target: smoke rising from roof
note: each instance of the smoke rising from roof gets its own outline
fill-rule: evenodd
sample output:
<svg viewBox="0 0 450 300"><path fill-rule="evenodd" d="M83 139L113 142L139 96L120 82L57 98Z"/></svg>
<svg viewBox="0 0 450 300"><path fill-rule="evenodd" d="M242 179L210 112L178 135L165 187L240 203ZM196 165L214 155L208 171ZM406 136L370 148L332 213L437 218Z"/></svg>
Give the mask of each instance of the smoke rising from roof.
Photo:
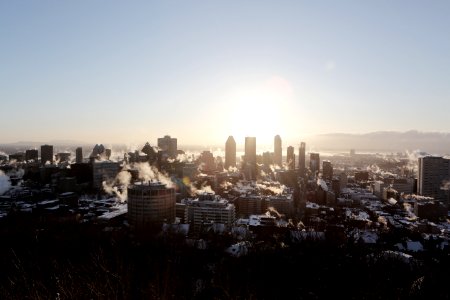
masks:
<svg viewBox="0 0 450 300"><path fill-rule="evenodd" d="M191 192L197 194L197 195L205 193L215 194L215 192L210 185L205 185L207 186L202 186L201 189L197 189L193 186L191 186Z"/></svg>
<svg viewBox="0 0 450 300"><path fill-rule="evenodd" d="M321 178L320 177L317 181L317 185L321 186L322 190L324 191L328 191L328 187L325 181Z"/></svg>
<svg viewBox="0 0 450 300"><path fill-rule="evenodd" d="M148 182L154 180L158 181L170 188L174 187L173 181L166 175L155 168L156 167L151 166L146 162L143 163L127 164L123 166L122 171L118 173L114 180L110 182L103 181L102 183L103 189L106 193L117 196L122 202L127 200L127 189L131 182L132 177L129 171L134 169L138 171L138 178L143 181Z"/></svg>
<svg viewBox="0 0 450 300"><path fill-rule="evenodd" d="M398 175L387 171L383 171L377 164L373 164L369 166L367 166L366 170L375 174L380 175L384 177L388 176L396 178L398 177Z"/></svg>
<svg viewBox="0 0 450 300"><path fill-rule="evenodd" d="M450 181L448 180L443 180L441 184L441 189L444 190L449 191L450 189Z"/></svg>
<svg viewBox="0 0 450 300"><path fill-rule="evenodd" d="M227 181L223 181L220 185L221 188L223 189L227 189L232 187L233 185L232 183Z"/></svg>
<svg viewBox="0 0 450 300"><path fill-rule="evenodd" d="M11 188L11 184L9 176L7 176L1 169L0 172L0 195L4 194L7 191Z"/></svg>
<svg viewBox="0 0 450 300"><path fill-rule="evenodd" d="M104 181L102 182L102 186L105 192L112 195L116 195L122 203L123 202L127 200L127 189L131 181L131 174L127 171L122 171L117 174L117 175L114 181L108 183L108 182ZM120 191L117 185L119 185L122 187L122 191Z"/></svg>
<svg viewBox="0 0 450 300"><path fill-rule="evenodd" d="M280 186L274 185L273 185L269 182L264 182L260 183L256 183L256 186L261 190L268 191L273 194L276 195L280 195L284 193L285 187L284 185L278 185Z"/></svg>
<svg viewBox="0 0 450 300"><path fill-rule="evenodd" d="M273 214L277 215L275 216L279 218L281 218L282 217L280 213L273 207L268 207L267 210L266 215L271 216Z"/></svg>
<svg viewBox="0 0 450 300"><path fill-rule="evenodd" d="M281 166L275 165L270 165L270 168L272 172L274 172L281 169Z"/></svg>
<svg viewBox="0 0 450 300"><path fill-rule="evenodd" d="M175 187L174 186L174 184L172 180L165 174L161 172L156 168L152 166L148 165L150 164L146 162L143 163L138 163L133 165L133 166L136 170L137 168L139 180L140 179L147 182L154 180L157 180L164 184L169 188Z"/></svg>

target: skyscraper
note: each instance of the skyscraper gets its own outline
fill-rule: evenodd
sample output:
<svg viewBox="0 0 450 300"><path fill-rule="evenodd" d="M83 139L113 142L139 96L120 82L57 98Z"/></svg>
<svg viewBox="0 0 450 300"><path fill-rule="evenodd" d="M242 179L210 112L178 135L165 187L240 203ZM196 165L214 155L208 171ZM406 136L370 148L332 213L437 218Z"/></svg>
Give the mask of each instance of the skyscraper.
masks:
<svg viewBox="0 0 450 300"><path fill-rule="evenodd" d="M320 158L319 153L310 153L310 170L313 176L315 176L319 173L320 169Z"/></svg>
<svg viewBox="0 0 450 300"><path fill-rule="evenodd" d="M165 152L171 157L176 157L177 155L177 140L176 138L172 138L168 135L167 135L162 138L158 138L158 146L161 150Z"/></svg>
<svg viewBox="0 0 450 300"><path fill-rule="evenodd" d="M256 178L256 174L257 170L256 165L256 137L246 137L245 140L245 148L244 167L248 177L248 179L255 180Z"/></svg>
<svg viewBox="0 0 450 300"><path fill-rule="evenodd" d="M305 162L305 152L306 144L303 142L301 142L299 150L299 172L300 176L304 176L305 174L306 163Z"/></svg>
<svg viewBox="0 0 450 300"><path fill-rule="evenodd" d="M29 149L31 150L26 150L25 155L25 159L27 162L31 160L36 161L38 160L38 150L34 149Z"/></svg>
<svg viewBox="0 0 450 300"><path fill-rule="evenodd" d="M93 187L99 189L102 187L103 181L113 180L119 172L120 170L120 165L118 162L104 161L97 161L93 160L92 165L93 183Z"/></svg>
<svg viewBox="0 0 450 300"><path fill-rule="evenodd" d="M274 138L274 164L275 164L281 167L282 165L282 141L280 136L278 135L277 134Z"/></svg>
<svg viewBox="0 0 450 300"><path fill-rule="evenodd" d="M231 165L231 167L235 167L236 165L236 143L233 137L234 136L229 136L226 142L225 147L225 169L228 169Z"/></svg>
<svg viewBox="0 0 450 300"><path fill-rule="evenodd" d="M51 145L42 145L41 148L41 164L44 165L45 165L47 161L51 163L53 162L53 146Z"/></svg>
<svg viewBox="0 0 450 300"><path fill-rule="evenodd" d="M295 160L294 147L290 146L287 149L287 169L290 170L295 170Z"/></svg>
<svg viewBox="0 0 450 300"><path fill-rule="evenodd" d="M83 158L82 149L83 148L80 147L76 148L76 163L81 163L83 162Z"/></svg>
<svg viewBox="0 0 450 300"><path fill-rule="evenodd" d="M212 172L216 170L216 166L214 156L212 152L208 151L203 151L198 159L200 163L200 167L199 168L202 172L203 173L207 173Z"/></svg>
<svg viewBox="0 0 450 300"><path fill-rule="evenodd" d="M331 181L333 176L333 170L332 165L330 161L323 161L322 174L323 172L323 179Z"/></svg>
<svg viewBox="0 0 450 300"><path fill-rule="evenodd" d="M418 180L418 194L424 196L432 197L438 200L444 200L447 202L448 197L445 190L441 188L444 187L445 183L448 183L450 179L450 159L446 159L442 157L430 156L422 157L418 160L419 165Z"/></svg>

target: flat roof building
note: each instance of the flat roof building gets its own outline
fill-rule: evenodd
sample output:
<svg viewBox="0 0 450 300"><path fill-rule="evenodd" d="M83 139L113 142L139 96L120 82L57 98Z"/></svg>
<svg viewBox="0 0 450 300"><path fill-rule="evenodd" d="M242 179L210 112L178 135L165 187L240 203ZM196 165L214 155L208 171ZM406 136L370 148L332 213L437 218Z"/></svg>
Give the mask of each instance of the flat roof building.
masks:
<svg viewBox="0 0 450 300"><path fill-rule="evenodd" d="M176 197L174 188L169 188L160 182L147 182L142 184L137 183L129 187L128 188L128 220L132 229L137 231L141 231L163 223L173 223L175 220L176 208Z"/></svg>
<svg viewBox="0 0 450 300"><path fill-rule="evenodd" d="M197 199L183 199L182 201L186 206L186 213L185 218L186 222L190 224L194 231L201 230L202 226L213 224L224 224L226 228L231 228L235 220L235 206L219 196L209 193L199 194Z"/></svg>

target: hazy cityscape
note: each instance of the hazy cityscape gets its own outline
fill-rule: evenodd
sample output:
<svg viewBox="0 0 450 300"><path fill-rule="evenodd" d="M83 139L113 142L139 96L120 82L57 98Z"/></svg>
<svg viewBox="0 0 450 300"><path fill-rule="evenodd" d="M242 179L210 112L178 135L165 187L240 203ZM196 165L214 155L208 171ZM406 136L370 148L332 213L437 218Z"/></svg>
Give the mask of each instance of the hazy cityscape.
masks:
<svg viewBox="0 0 450 300"><path fill-rule="evenodd" d="M0 299L436 299L450 299L450 262L450 56L450 2L446 1L280 1L109 1L0 1Z"/></svg>
<svg viewBox="0 0 450 300"><path fill-rule="evenodd" d="M257 137L244 137L244 152L238 155L236 139L229 135L222 148L197 152L178 149L178 138L167 135L131 151L111 149L97 143L89 149L67 145L61 153L56 146L45 144L36 149L23 148L15 153L3 153L0 157L0 217L3 245L3 270L9 270L1 282L1 292L6 298L43 297L83 298L88 297L113 298L278 298L294 294L301 298L327 298L332 294L362 298L382 297L419 298L436 295L443 299L449 295L444 283L449 278L447 269L450 235L449 208L450 159L418 151L390 153L362 153L350 148L347 153L327 154L307 151L306 142L285 146L280 135L275 135L272 151L258 151ZM71 276L81 276L75 286ZM339 279L340 272L345 272L346 279ZM273 284L279 287L275 290L266 287ZM122 257L133 253L132 259Z"/></svg>

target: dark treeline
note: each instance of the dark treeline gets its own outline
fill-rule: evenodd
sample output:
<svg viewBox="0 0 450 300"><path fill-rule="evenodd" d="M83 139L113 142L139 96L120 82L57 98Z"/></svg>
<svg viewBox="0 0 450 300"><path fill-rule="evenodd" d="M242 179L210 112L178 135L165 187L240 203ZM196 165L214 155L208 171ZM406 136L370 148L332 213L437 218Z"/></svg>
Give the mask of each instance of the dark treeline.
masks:
<svg viewBox="0 0 450 300"><path fill-rule="evenodd" d="M450 278L448 253L424 254L419 258L407 263L400 258L384 257L382 250L356 244L336 246L325 242L306 242L292 245L286 237L270 238L256 242L249 255L238 258L229 256L223 250L230 240L224 236L210 239L209 246L205 251L186 245L184 237L170 236L159 236L144 243L135 243L124 230L107 232L91 227L62 225L43 230L29 229L19 226L2 231L0 250L0 299L7 299L292 299L448 299Z"/></svg>

